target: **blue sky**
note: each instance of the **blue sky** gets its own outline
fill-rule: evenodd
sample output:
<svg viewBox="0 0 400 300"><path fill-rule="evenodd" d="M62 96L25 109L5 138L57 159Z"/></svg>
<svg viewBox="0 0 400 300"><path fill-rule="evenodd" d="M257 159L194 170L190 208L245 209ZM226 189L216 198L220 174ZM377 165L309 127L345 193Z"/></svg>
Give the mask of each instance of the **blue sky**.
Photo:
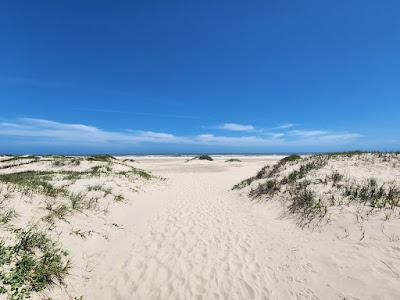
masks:
<svg viewBox="0 0 400 300"><path fill-rule="evenodd" d="M357 149L400 150L400 1L386 1L182 1L1 1L0 9L0 153L87 153L252 152L285 152L330 151Z"/></svg>

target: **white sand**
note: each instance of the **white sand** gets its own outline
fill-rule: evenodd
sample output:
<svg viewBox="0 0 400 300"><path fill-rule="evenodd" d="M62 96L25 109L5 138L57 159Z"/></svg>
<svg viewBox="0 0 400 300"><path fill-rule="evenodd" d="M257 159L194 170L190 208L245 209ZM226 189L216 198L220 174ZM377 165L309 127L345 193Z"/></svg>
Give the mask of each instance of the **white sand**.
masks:
<svg viewBox="0 0 400 300"><path fill-rule="evenodd" d="M84 239L68 234L60 234L60 241L65 248L70 250L73 268L64 288L56 287L42 295L54 299L73 299L81 296L85 299L400 299L400 223L398 217L385 222L381 218L371 219L363 238L351 210L339 212L331 217L336 220L317 230L300 229L292 216L283 216L283 207L277 202L253 203L243 193L230 190L235 183L255 174L263 165L275 163L280 157L237 157L243 161L238 163L225 163L226 157L215 157L216 161L192 161L185 164L185 157L132 157L137 161L130 164L166 178L145 185L139 193L133 193L126 190L121 191L128 201L111 205L107 214L94 217L82 215L73 216L70 222L80 228L95 228L99 233Z"/></svg>

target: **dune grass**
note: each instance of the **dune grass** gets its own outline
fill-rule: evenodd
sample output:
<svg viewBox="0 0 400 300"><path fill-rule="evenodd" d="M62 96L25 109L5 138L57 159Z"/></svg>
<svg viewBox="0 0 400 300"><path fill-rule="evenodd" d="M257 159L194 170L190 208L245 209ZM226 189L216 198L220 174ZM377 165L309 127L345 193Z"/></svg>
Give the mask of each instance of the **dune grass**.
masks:
<svg viewBox="0 0 400 300"><path fill-rule="evenodd" d="M349 184L345 186L343 191L343 195L352 201L356 201L364 204L369 206L373 208L389 208L400 207L400 188L392 184L381 184L380 186L374 178L371 178L363 184Z"/></svg>
<svg viewBox="0 0 400 300"><path fill-rule="evenodd" d="M76 211L81 211L87 209L97 209L97 204L99 199L95 197L87 198L86 195L81 193L77 194L70 192L67 188L54 186L54 180L66 180L71 182L84 178L96 177L112 175L113 176L122 176L128 178L135 176L148 180L152 178L152 175L143 170L131 167L129 171L117 172L113 172L111 166L105 165L96 165L88 170L84 171L27 171L4 174L0 174L0 183L6 184L6 190L17 190L30 198L33 194L39 194L48 197L44 208L48 213L41 219L53 226L59 220L67 221L67 217L71 215ZM88 187L88 192L93 191L103 191L103 197L112 194L112 189L98 185ZM6 223L14 215L11 210L6 213L3 212L0 216L0 223ZM58 166L64 166L69 159L63 158L55 158L53 164L61 160L62 164L55 164ZM69 164L77 165L81 160L80 158L71 158ZM111 156L100 156L95 158L101 161L113 159ZM114 196L114 201L122 201L125 199L119 194Z"/></svg>
<svg viewBox="0 0 400 300"><path fill-rule="evenodd" d="M285 201L289 212L297 215L302 225L308 224L315 219L321 219L326 215L329 206L335 205L336 201L334 194L317 196L313 189L315 184L322 183L326 185L330 182L334 193L338 193L342 195L342 200L347 199L348 203L360 203L373 209L378 208L393 209L400 206L400 188L392 183L388 183L378 184L375 179L371 179L364 183L357 183L351 182L336 170L333 171L323 179L314 178L309 174L326 166L330 159L350 159L367 153L359 151L349 151L351 152L318 154L302 159L298 156L290 156L280 160L275 165L263 167L255 176L246 179L235 185L232 189L242 189L253 184L253 182L258 181L258 186L251 188L248 194L251 199L270 199L279 193L279 197ZM393 153L387 154L377 153L373 153L376 158L384 158L388 155L398 155ZM285 173L286 165L290 162L295 169L288 173ZM371 160L367 156L362 159Z"/></svg>
<svg viewBox="0 0 400 300"><path fill-rule="evenodd" d="M309 173L313 170L317 170L321 168L326 165L327 161L323 159L317 159L309 162L305 164L301 164L299 169L295 170L290 173L284 178L281 180L281 184L290 184L302 179Z"/></svg>
<svg viewBox="0 0 400 300"><path fill-rule="evenodd" d="M297 214L299 217L300 224L305 225L317 218L321 219L326 215L327 211L327 207L321 199L317 199L314 192L306 187L298 186L292 191L292 195L289 200L290 202L288 207L290 213Z"/></svg>
<svg viewBox="0 0 400 300"><path fill-rule="evenodd" d="M252 184L254 181L259 180L265 178L270 178L277 174L281 169L282 167L288 163L297 161L302 159L299 155L293 154L292 155L285 157L277 162L274 166L266 166L262 168L261 169L255 176L245 179L232 187L232 190L235 190L242 189Z"/></svg>
<svg viewBox="0 0 400 300"><path fill-rule="evenodd" d="M131 181L141 178L147 180L154 178L150 173L119 162L113 157L109 155L96 155L88 158L80 157L49 156L43 157L9 157L5 161L17 161L12 165L5 164L7 169L30 163L44 162L45 171L22 171L0 174L0 226L6 237L0 239L0 298L15 299L29 299L33 293L39 292L56 284L62 284L70 269L70 264L67 253L40 228L52 231L59 220L69 223L69 219L74 213L86 210L100 210L106 212L107 208L103 208L99 205L99 201L109 195L114 196L108 199L118 202L126 201L124 196L118 192L114 195L111 187L106 187L100 184L89 186L86 191L76 193L69 191L68 186L80 179L116 177L124 177ZM26 196L31 200L34 194L46 196L40 199L44 214L34 221L35 226L22 229L16 227L14 220L17 216L16 210L9 206L17 192ZM88 166L82 171L58 169L60 167L72 167L80 165L84 160ZM87 238L91 233L75 229L74 235ZM123 165L127 171L115 171L114 164ZM103 192L103 195L90 195L89 192Z"/></svg>
<svg viewBox="0 0 400 300"><path fill-rule="evenodd" d="M86 158L89 161L94 161L109 162L117 159L115 157L111 155L106 154L104 155L96 155L90 156Z"/></svg>
<svg viewBox="0 0 400 300"><path fill-rule="evenodd" d="M254 199L258 198L262 195L264 195L273 196L276 192L280 191L280 187L279 183L275 180L273 179L269 179L264 182L259 184L256 189L251 189L249 193L249 196Z"/></svg>
<svg viewBox="0 0 400 300"><path fill-rule="evenodd" d="M68 258L68 253L62 249L44 233L34 228L18 229L14 230L15 238L12 243L7 244L2 241L0 243L0 294L4 295L9 299L24 299L29 298L33 292L39 292L55 284L62 284L66 275L68 275L70 268L70 262Z"/></svg>
<svg viewBox="0 0 400 300"><path fill-rule="evenodd" d="M23 193L28 194L34 192L46 195L46 196L55 197L59 195L64 195L67 193L65 189L61 188L54 187L50 182L55 174L54 172L32 171L24 171L26 172L21 172L6 174L0 174L0 182L12 184L20 188Z"/></svg>

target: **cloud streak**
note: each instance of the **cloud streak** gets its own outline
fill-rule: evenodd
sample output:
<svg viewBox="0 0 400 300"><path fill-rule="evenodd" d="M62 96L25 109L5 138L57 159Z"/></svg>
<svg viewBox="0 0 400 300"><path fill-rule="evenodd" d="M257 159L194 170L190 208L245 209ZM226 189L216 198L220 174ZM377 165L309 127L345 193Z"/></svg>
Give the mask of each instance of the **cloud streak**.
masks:
<svg viewBox="0 0 400 300"><path fill-rule="evenodd" d="M140 130L108 131L91 125L79 124L63 123L51 120L28 118L22 118L11 122L0 122L0 137L16 138L40 142L57 143L61 145L102 146L132 146L144 143L165 144L227 146L236 148L259 147L287 147L289 148L299 146L327 146L332 145L345 144L361 137L358 133L325 131L321 130L280 130L280 132L273 132L266 136L265 134L260 135L253 125L244 125L233 123L225 123L223 127L225 130L234 131L235 136L229 135L216 135L212 133L207 133L191 136L180 136L165 132L159 132Z"/></svg>
<svg viewBox="0 0 400 300"><path fill-rule="evenodd" d="M251 125L246 125L234 123L226 123L222 124L217 128L230 131L248 132L256 130L255 129L255 127Z"/></svg>

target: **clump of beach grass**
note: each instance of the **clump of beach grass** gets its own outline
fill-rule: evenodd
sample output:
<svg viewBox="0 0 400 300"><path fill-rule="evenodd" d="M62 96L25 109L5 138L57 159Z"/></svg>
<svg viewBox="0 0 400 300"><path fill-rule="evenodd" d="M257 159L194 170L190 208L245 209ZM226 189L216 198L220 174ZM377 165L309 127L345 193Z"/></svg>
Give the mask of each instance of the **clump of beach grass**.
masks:
<svg viewBox="0 0 400 300"><path fill-rule="evenodd" d="M277 192L280 190L280 186L278 182L273 179L269 179L271 180L267 180L264 182L259 184L255 189L251 189L248 195L254 199L259 198L261 195L272 196Z"/></svg>
<svg viewBox="0 0 400 300"><path fill-rule="evenodd" d="M67 191L63 188L58 188L52 185L50 182L53 178L54 172L30 171L24 171L26 172L21 172L5 174L0 174L0 182L16 185L20 190L26 194L28 194L32 192L36 192L47 196L54 197L61 195L65 195Z"/></svg>
<svg viewBox="0 0 400 300"><path fill-rule="evenodd" d="M315 193L310 189L306 187L298 186L291 191L290 203L288 207L290 213L296 214L298 215L302 225L307 224L316 218L322 218L326 215L327 211L327 207L321 199L316 197Z"/></svg>
<svg viewBox="0 0 400 300"><path fill-rule="evenodd" d="M39 292L56 284L63 284L65 276L69 275L70 266L70 262L68 258L68 253L62 249L43 232L32 227L27 229L15 229L13 233L15 236L13 241L7 244L3 241L0 242L0 295L3 294L9 299L23 299L30 298L31 294L35 292Z"/></svg>
<svg viewBox="0 0 400 300"><path fill-rule="evenodd" d="M93 155L86 158L88 161L92 161L109 162L117 159L114 156L106 154L103 155Z"/></svg>
<svg viewBox="0 0 400 300"><path fill-rule="evenodd" d="M316 170L321 168L326 164L326 160L314 160L304 164L300 165L300 168L297 170L295 170L290 173L284 178L282 179L281 183L284 184L291 184L303 178L310 172L313 170Z"/></svg>
<svg viewBox="0 0 400 300"><path fill-rule="evenodd" d="M51 203L47 203L45 209L46 209L48 213L42 219L43 221L48 222L48 223L54 225L56 221L57 220L62 220L66 221L66 219L67 215L71 213L71 209L65 204L63 203L59 204Z"/></svg>
<svg viewBox="0 0 400 300"><path fill-rule="evenodd" d="M233 158L225 160L225 162L230 162L228 163L235 162L241 162L241 160L236 158Z"/></svg>
<svg viewBox="0 0 400 300"><path fill-rule="evenodd" d="M188 162L194 160L202 160L213 161L213 158L211 156L207 155L203 154L205 155L199 155L185 161Z"/></svg>
<svg viewBox="0 0 400 300"><path fill-rule="evenodd" d="M321 178L317 178L325 172L317 173L332 161L352 161L355 167L359 163L352 158L360 158L364 164L374 163L374 159L379 159L390 168L392 159L398 160L397 154L391 153L367 153L359 151L350 151L342 153L317 154L303 159L298 156L285 157L272 166L265 166L254 176L246 179L234 185L232 189L243 189L249 186L248 194L251 199L270 199L276 196L284 202L289 212L296 215L302 225L311 223L313 219L322 219L327 213L329 207L337 204L342 205L347 200L348 204L362 204L371 208L371 210L378 209L392 210L400 207L400 187L391 182L378 183L376 179L370 179L363 183L357 183L347 178L337 170L333 170L331 174ZM258 181L258 186L252 183ZM318 186L324 184L324 188ZM328 186L329 181L332 185Z"/></svg>
<svg viewBox="0 0 400 300"><path fill-rule="evenodd" d="M270 178L276 175L280 171L282 167L288 163L294 162L302 159L299 155L293 154L292 155L285 157L277 162L272 168L268 165L262 168L261 169L255 176L245 179L237 184L233 186L232 190L241 189L242 189L252 184L254 181L265 178Z"/></svg>
<svg viewBox="0 0 400 300"><path fill-rule="evenodd" d="M200 160L204 160L213 161L213 158L211 156L207 155L200 155L196 157L198 158L196 159Z"/></svg>
<svg viewBox="0 0 400 300"><path fill-rule="evenodd" d="M335 171L333 171L330 177L330 181L331 179L334 186L335 186L344 179L344 175L340 174L336 169Z"/></svg>
<svg viewBox="0 0 400 300"><path fill-rule="evenodd" d="M374 178L371 178L363 184L349 184L344 187L343 195L352 201L356 201L367 205L373 208L383 208L387 207L392 208L400 206L400 188L392 184L393 185L378 184Z"/></svg>

